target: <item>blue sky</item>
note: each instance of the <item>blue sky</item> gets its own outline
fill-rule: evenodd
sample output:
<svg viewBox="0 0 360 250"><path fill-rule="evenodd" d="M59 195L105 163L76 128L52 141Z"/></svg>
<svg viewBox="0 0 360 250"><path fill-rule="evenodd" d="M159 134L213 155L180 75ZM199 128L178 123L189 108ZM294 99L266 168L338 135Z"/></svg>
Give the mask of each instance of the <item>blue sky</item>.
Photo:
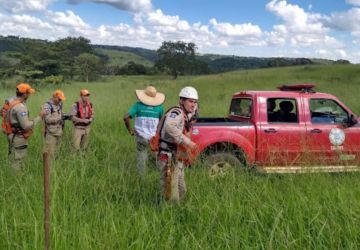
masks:
<svg viewBox="0 0 360 250"><path fill-rule="evenodd" d="M267 57L278 56L341 59L347 59L356 63L360 62L360 0L333 0L329 1L293 0L261 0L243 1L227 0L217 1L195 0L38 0L0 0L0 35L14 35L52 40L70 36L85 36L95 44L101 44L134 46L155 49L159 47L164 40L182 40L188 42L196 42L199 53L212 53L245 56L256 56Z"/></svg>

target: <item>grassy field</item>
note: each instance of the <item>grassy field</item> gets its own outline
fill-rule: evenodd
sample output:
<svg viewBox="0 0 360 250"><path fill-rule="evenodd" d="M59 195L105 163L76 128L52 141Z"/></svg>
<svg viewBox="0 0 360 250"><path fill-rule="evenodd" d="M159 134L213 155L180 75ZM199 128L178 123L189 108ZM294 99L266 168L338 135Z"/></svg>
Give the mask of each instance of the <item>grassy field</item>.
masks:
<svg viewBox="0 0 360 250"><path fill-rule="evenodd" d="M357 249L360 245L360 174L263 175L252 173L235 174L213 179L208 178L207 171L199 167L185 170L189 194L179 206L161 201L159 187L159 174L152 163L145 179L141 181L137 178L134 139L128 135L122 121L122 116L135 101L134 90L142 88L151 83L167 95L166 108L177 102L177 95L182 86L193 85L200 91L201 116L222 116L226 115L232 92L246 89L273 89L278 85L286 83L315 82L318 90L335 94L353 110L360 115L360 67L356 65L342 66L313 66L232 72L224 74L193 77L185 77L175 80L165 77L119 77L88 84L77 83L61 86L67 97L65 105L66 112L77 98L79 89L85 87L90 89L96 114L90 146L85 156L73 156L70 151L71 125L67 124L59 159L52 165L52 206L51 243L53 249L246 249ZM41 127L38 126L30 144L27 167L22 175L13 176L6 162L7 147L5 137L0 139L0 249L41 249L43 245L43 202L41 153L42 149ZM28 100L32 118L39 110L40 105L50 97L53 88L42 88ZM14 93L9 89L0 89L0 101Z"/></svg>

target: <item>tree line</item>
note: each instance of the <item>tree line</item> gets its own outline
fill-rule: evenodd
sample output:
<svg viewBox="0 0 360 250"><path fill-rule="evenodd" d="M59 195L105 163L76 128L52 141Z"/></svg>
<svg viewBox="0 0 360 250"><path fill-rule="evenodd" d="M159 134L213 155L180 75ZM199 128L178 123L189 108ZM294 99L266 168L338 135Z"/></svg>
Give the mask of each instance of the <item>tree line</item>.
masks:
<svg viewBox="0 0 360 250"><path fill-rule="evenodd" d="M103 75L135 75L158 74L170 74L176 77L181 74L203 74L208 72L206 63L197 60L195 56L196 51L196 47L194 43L174 42L164 42L157 52L155 63L153 67L147 67L141 64L130 61L123 65L110 65L108 61L112 60L107 56L97 52L91 44L89 40L83 37L69 37L52 42L35 39L22 38L10 36L11 37L0 37L0 51L3 51L0 56L0 78L9 78L17 75L22 77L25 81L36 83L58 83L68 80L79 80L88 82L96 79Z"/></svg>
<svg viewBox="0 0 360 250"><path fill-rule="evenodd" d="M314 64L312 60L305 58L254 58L223 56L213 59L211 55L199 55L197 52L197 47L195 43L188 43L181 41L164 41L154 54L151 50L139 48L122 47L122 51L126 51L134 53L153 61L154 66L144 66L143 64L130 61L123 65L112 65L109 63L112 58L96 51L96 47L111 49L117 49L117 46L91 45L89 40L83 37L68 37L52 42L37 39L21 38L14 36L0 37L0 71L0 78L10 78L16 75L29 82L34 83L55 84L70 80L90 81L95 80L103 75L146 75L165 74L170 75L176 78L180 75L191 75L215 73L232 70L299 65ZM349 62L345 60L339 60L333 63L347 64Z"/></svg>
<svg viewBox="0 0 360 250"><path fill-rule="evenodd" d="M70 37L51 42L33 39L22 39L13 37L13 49L2 54L0 58L0 77L7 78L17 75L21 76L25 80L31 82L57 83L72 79L78 79L88 81L96 78L101 69L102 65L101 58L95 55L89 40L82 37Z"/></svg>

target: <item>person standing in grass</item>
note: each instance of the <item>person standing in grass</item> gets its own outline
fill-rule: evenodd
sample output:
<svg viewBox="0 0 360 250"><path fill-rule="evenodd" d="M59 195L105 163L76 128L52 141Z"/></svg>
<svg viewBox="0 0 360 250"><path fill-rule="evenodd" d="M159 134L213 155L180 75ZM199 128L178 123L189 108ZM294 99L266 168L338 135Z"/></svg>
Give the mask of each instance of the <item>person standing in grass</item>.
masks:
<svg viewBox="0 0 360 250"><path fill-rule="evenodd" d="M53 158L55 153L58 149L60 145L61 137L63 133L63 127L64 123L63 116L64 116L62 108L63 103L62 102L66 100L64 93L60 90L56 90L53 94L51 99L44 104L42 108L45 114L44 119L45 128L44 135L45 143L44 147L44 151L49 153L50 158Z"/></svg>
<svg viewBox="0 0 360 250"><path fill-rule="evenodd" d="M163 193L166 200L178 201L184 197L187 191L184 176L185 158L181 156L187 152L197 149L197 146L189 137L191 125L191 114L195 114L198 100L198 94L196 89L192 87L184 87L179 94L179 104L168 111L165 115L165 117L160 125L160 130L159 151L157 163L161 173L161 184Z"/></svg>
<svg viewBox="0 0 360 250"><path fill-rule="evenodd" d="M27 100L31 93L32 94L36 92L29 84L25 83L19 83L16 88L16 98L9 104L9 108L5 117L7 125L5 131L8 137L9 147L9 157L11 162L12 168L16 171L21 170L27 153L28 143L28 139L32 133L35 125L41 120L44 115L43 111L40 112L39 115L32 120L29 119L29 112L26 103Z"/></svg>
<svg viewBox="0 0 360 250"><path fill-rule="evenodd" d="M137 169L141 177L144 177L146 172L146 167L148 156L149 142L151 138L155 135L159 121L164 113L163 108L163 104L165 100L165 96L163 93L159 93L154 86L149 86L144 90L136 90L135 92L138 100L129 110L124 116L124 122L129 134L136 137L137 161ZM130 122L135 117L135 128L131 127Z"/></svg>
<svg viewBox="0 0 360 250"><path fill-rule="evenodd" d="M76 102L72 105L71 114L71 119L73 123L74 127L73 138L73 146L74 150L78 152L86 149L88 145L90 136L91 127L94 117L93 105L90 101L90 92L86 89L81 89L80 92L80 100Z"/></svg>

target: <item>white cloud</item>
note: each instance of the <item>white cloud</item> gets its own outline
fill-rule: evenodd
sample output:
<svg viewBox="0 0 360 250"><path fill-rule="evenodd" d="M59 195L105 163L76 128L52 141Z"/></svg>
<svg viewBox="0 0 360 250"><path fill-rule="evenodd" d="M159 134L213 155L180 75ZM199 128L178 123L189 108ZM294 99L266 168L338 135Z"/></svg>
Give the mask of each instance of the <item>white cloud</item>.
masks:
<svg viewBox="0 0 360 250"><path fill-rule="evenodd" d="M219 46L223 47L230 46L260 46L264 45L264 41L262 39L263 34L259 26L250 23L240 24L233 24L226 22L218 22L215 18L209 19L209 26L208 28L209 32L213 34L213 38L211 42L212 46Z"/></svg>
<svg viewBox="0 0 360 250"><path fill-rule="evenodd" d="M273 31L268 33L267 43L271 45L279 44L280 45L285 45L288 41L290 45L294 47L309 47L320 48L325 46L327 48L341 49L344 45L335 38L330 35L330 29L323 24L327 17L319 14L306 12L306 11L297 5L289 4L284 0L273 0L266 5L267 10L273 13L281 19L285 24L275 25Z"/></svg>
<svg viewBox="0 0 360 250"><path fill-rule="evenodd" d="M360 8L353 8L349 10L344 12L338 12L332 13L330 17L329 16L327 24L332 28L334 28L345 31L355 31L360 30Z"/></svg>
<svg viewBox="0 0 360 250"><path fill-rule="evenodd" d="M355 44L360 42L360 8L350 8L352 9L342 12L338 12L332 13L330 17L326 20L326 25L331 28L334 29L344 32L348 32L353 36L355 40L354 39Z"/></svg>
<svg viewBox="0 0 360 250"><path fill-rule="evenodd" d="M62 12L56 12L48 11L47 14L48 18L55 24L62 26L74 28L88 28L89 26L78 16L73 13L75 12L70 11L66 11L66 13Z"/></svg>
<svg viewBox="0 0 360 250"><path fill-rule="evenodd" d="M111 37L111 32L108 31L105 25L102 25L97 29L100 35L100 38L103 39L109 39L107 38Z"/></svg>
<svg viewBox="0 0 360 250"><path fill-rule="evenodd" d="M336 54L340 57L338 58L347 58L348 55L347 54L345 50L342 49L339 49L335 50Z"/></svg>
<svg viewBox="0 0 360 250"><path fill-rule="evenodd" d="M327 56L329 53L327 50L323 49L317 49L319 50L315 50L315 52L318 56L323 57L323 56Z"/></svg>
<svg viewBox="0 0 360 250"><path fill-rule="evenodd" d="M8 35L14 35L18 36L49 40L54 40L70 36L84 36L91 39L94 37L100 37L101 35L100 31L92 28L73 13L67 12L68 13L54 12L48 12L45 18L41 19L30 15L12 15L8 16L4 15L0 15L0 34L5 36Z"/></svg>
<svg viewBox="0 0 360 250"><path fill-rule="evenodd" d="M119 9L134 12L145 12L150 11L152 7L151 0L68 0L69 3L76 4L83 2L90 2L107 4Z"/></svg>
<svg viewBox="0 0 360 250"><path fill-rule="evenodd" d="M200 48L211 46L230 46L235 44L242 45L259 46L261 43L261 38L262 34L261 29L257 26L249 23L245 24L235 24L218 22L215 18L211 19L208 24L195 23L190 25L188 21L182 19L178 16L165 15L160 9L146 13L134 15L134 20L135 26L142 25L151 32L158 34L153 38L161 44L161 39L166 40L182 40L188 42L195 42L198 46Z"/></svg>
<svg viewBox="0 0 360 250"><path fill-rule="evenodd" d="M237 37L244 37L249 36L258 37L262 35L261 29L256 25L252 25L251 23L241 24L234 24L234 25L230 23L218 23L216 19L212 18L210 21L210 23L217 32L223 35Z"/></svg>
<svg viewBox="0 0 360 250"><path fill-rule="evenodd" d="M19 1L15 0L0 0L0 6L4 9L10 12L15 13L22 13L32 11L42 11L46 10L47 6L55 0L23 0Z"/></svg>
<svg viewBox="0 0 360 250"><path fill-rule="evenodd" d="M360 6L360 0L346 0L347 3L357 6Z"/></svg>
<svg viewBox="0 0 360 250"><path fill-rule="evenodd" d="M181 31L186 31L190 30L190 26L187 21L183 20L180 20L179 16L174 16L164 15L162 11L158 9L157 11L151 12L147 14L147 23L155 27L155 29L163 29L163 31L168 32L166 31L174 32L178 30Z"/></svg>
<svg viewBox="0 0 360 250"><path fill-rule="evenodd" d="M360 44L360 9L354 7L348 11L336 13L326 16L309 12L310 6L307 11L297 5L290 4L283 0L272 0L266 6L267 10L278 17L279 22L269 30L262 30L260 26L249 22L241 23L233 23L220 21L214 17L206 23L191 23L177 15L167 15L161 10L151 10L151 0L124 1L114 0L71 0L77 3L84 1L110 4L120 9L127 10L133 12L133 24L121 23L114 25L103 24L95 27L87 23L78 15L72 11L58 12L48 10L43 12L41 17L0 13L0 35L14 35L51 40L72 36L83 36L91 40L95 44L121 45L154 49L158 48L163 41L172 41L181 40L187 42L195 42L201 52L250 56L258 56L317 57L333 59L346 59L356 62L360 58L355 56L360 51L352 51L331 34L334 29L351 33L355 39L354 44ZM148 9L144 12L140 10Z"/></svg>
<svg viewBox="0 0 360 250"><path fill-rule="evenodd" d="M340 49L333 51L334 50L320 49L315 51L316 56L319 57L326 58L334 60L345 59L350 60L354 60L354 58L353 57L348 55L348 53L344 50Z"/></svg>
<svg viewBox="0 0 360 250"><path fill-rule="evenodd" d="M274 27L274 31L268 32L266 32L266 40L265 40L269 47L270 46L281 46L285 45L286 41L286 37L287 31L284 25L277 25L275 26Z"/></svg>
<svg viewBox="0 0 360 250"><path fill-rule="evenodd" d="M273 0L266 5L268 10L274 13L283 20L287 28L290 32L320 34L324 34L328 31L323 25L321 21L322 16L318 14L308 13L303 9L296 5L289 4L284 0Z"/></svg>
<svg viewBox="0 0 360 250"><path fill-rule="evenodd" d="M53 30L54 32L54 27L50 24L32 16L26 15L16 15L10 16L0 15L0 34L5 35L16 35L26 37L45 39L50 35ZM63 34L59 34L60 36Z"/></svg>

